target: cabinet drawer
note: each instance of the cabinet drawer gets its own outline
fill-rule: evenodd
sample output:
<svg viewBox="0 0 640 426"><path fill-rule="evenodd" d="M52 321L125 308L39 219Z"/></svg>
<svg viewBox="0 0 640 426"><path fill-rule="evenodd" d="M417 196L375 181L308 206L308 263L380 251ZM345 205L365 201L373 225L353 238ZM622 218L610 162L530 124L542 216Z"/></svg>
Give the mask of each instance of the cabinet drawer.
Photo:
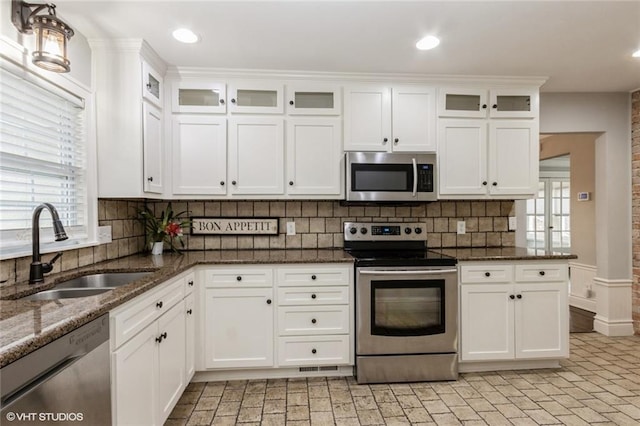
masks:
<svg viewBox="0 0 640 426"><path fill-rule="evenodd" d="M112 338L112 344L115 349L130 339L168 310L182 299L184 295L184 279L178 279L156 290L152 290L151 294L141 296L128 303L121 310L120 308L111 315Z"/></svg>
<svg viewBox="0 0 640 426"><path fill-rule="evenodd" d="M277 278L279 286L335 286L348 285L351 273L353 275L353 268L349 267L340 267L321 265L313 265L315 266L295 267L281 267L277 269Z"/></svg>
<svg viewBox="0 0 640 426"><path fill-rule="evenodd" d="M339 287L328 287L282 287L278 288L278 303L280 306L297 305L315 305L338 304L348 304L349 300L349 287L345 286Z"/></svg>
<svg viewBox="0 0 640 426"><path fill-rule="evenodd" d="M510 265L498 265L485 264L483 265L467 265L461 266L460 283L507 283L513 281L513 267Z"/></svg>
<svg viewBox="0 0 640 426"><path fill-rule="evenodd" d="M278 334L281 336L304 335L337 334L349 334L349 310L347 305L339 305L341 306L295 307L283 307L278 309Z"/></svg>
<svg viewBox="0 0 640 426"><path fill-rule="evenodd" d="M568 274L567 265L553 264L524 264L515 266L515 280L519 282L549 282L566 281L568 278Z"/></svg>
<svg viewBox="0 0 640 426"><path fill-rule="evenodd" d="M273 273L271 269L237 268L239 269L214 269L205 271L205 282L207 288L215 287L234 288L265 287L271 287L273 283Z"/></svg>
<svg viewBox="0 0 640 426"><path fill-rule="evenodd" d="M279 366L329 365L344 365L349 363L349 335L338 335L336 336L311 336L289 337L282 337L278 339L278 362Z"/></svg>

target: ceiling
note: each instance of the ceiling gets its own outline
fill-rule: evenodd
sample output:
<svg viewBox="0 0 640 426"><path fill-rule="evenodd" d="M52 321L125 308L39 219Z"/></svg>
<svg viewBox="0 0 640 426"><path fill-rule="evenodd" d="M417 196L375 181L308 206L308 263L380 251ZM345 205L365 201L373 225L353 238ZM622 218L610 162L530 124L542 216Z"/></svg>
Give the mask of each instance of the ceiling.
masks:
<svg viewBox="0 0 640 426"><path fill-rule="evenodd" d="M142 1L56 0L58 15L88 38L144 38L169 65L189 67L227 68L366 73L395 73L429 75L532 76L549 77L541 91L554 92L593 92L630 91L640 88L640 58L632 58L631 54L640 48L640 0L624 1L412 1L240 1ZM199 43L187 46L172 39L171 31L179 27L189 27L202 38ZM430 51L419 51L414 47L417 40L429 33L441 38L440 47Z"/></svg>

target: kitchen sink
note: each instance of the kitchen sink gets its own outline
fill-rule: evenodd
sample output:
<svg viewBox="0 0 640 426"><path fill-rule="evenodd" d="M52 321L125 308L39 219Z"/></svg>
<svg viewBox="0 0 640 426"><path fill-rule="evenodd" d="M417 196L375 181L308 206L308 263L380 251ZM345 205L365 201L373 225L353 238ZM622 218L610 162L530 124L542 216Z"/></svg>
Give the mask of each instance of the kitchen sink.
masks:
<svg viewBox="0 0 640 426"><path fill-rule="evenodd" d="M32 300L30 301L63 299L72 298L77 298L93 296L112 290L112 288L72 288L70 289L52 289L43 291L21 298L21 300Z"/></svg>
<svg viewBox="0 0 640 426"><path fill-rule="evenodd" d="M49 300L86 297L93 296L103 293L145 277L154 272L133 272L131 273L104 273L87 275L59 283L52 289L46 290L21 298L21 300Z"/></svg>
<svg viewBox="0 0 640 426"><path fill-rule="evenodd" d="M106 288L110 289L122 286L152 274L152 272L134 272L130 273L104 273L87 275L83 276L56 284L55 289L73 289Z"/></svg>

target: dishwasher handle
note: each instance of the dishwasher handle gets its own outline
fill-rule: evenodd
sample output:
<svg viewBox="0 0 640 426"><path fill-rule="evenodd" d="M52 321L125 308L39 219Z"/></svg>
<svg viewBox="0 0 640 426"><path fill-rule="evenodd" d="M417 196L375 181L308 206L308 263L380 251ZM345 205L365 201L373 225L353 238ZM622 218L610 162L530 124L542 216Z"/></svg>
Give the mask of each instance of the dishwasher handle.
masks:
<svg viewBox="0 0 640 426"><path fill-rule="evenodd" d="M436 270L359 270L358 273L364 275L437 275L444 274L457 273L457 269L440 269Z"/></svg>

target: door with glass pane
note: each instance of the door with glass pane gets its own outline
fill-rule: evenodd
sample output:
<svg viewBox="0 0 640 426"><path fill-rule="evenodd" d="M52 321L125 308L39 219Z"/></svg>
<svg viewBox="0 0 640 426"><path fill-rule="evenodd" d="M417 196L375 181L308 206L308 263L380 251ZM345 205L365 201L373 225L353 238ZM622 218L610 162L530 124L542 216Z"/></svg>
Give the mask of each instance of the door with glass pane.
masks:
<svg viewBox="0 0 640 426"><path fill-rule="evenodd" d="M570 184L568 178L542 178L539 183L537 197L526 201L526 229L527 247L557 253L569 253L571 248L570 227Z"/></svg>

